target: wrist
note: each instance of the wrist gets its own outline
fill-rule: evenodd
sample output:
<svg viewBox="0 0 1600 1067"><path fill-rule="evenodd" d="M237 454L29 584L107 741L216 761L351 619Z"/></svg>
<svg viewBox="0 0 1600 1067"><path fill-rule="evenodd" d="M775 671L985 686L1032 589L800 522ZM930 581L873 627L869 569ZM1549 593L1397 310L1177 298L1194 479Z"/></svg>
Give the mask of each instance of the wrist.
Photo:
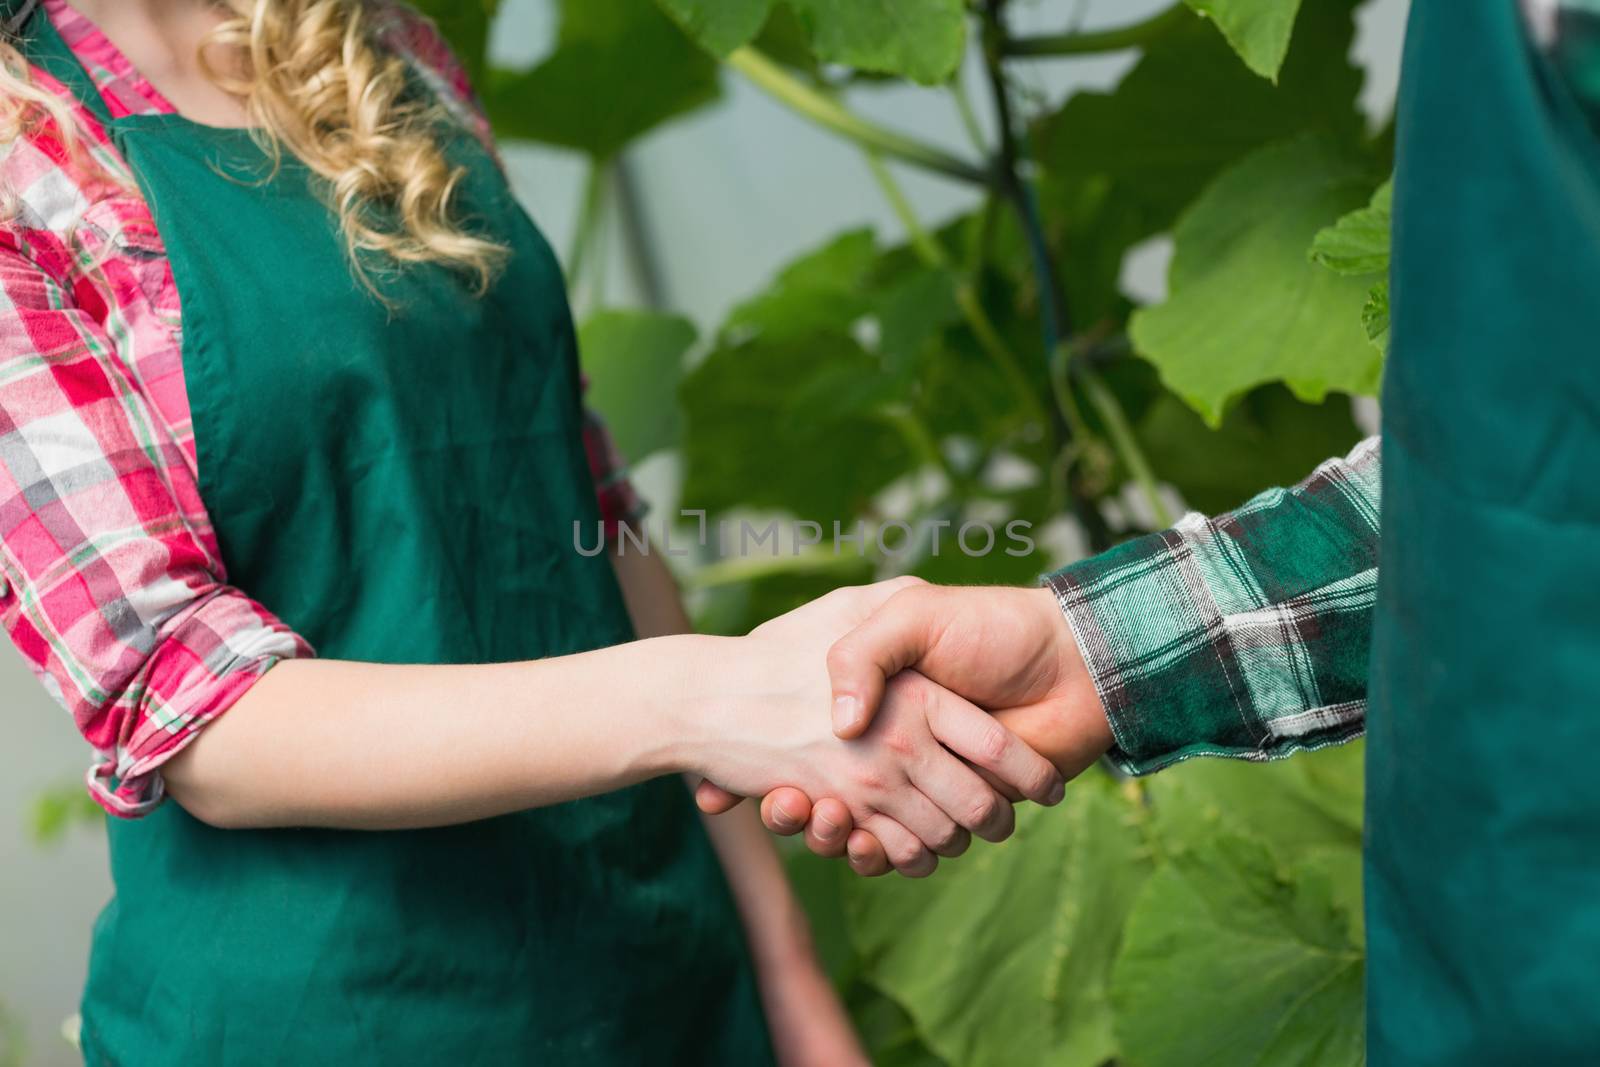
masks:
<svg viewBox="0 0 1600 1067"><path fill-rule="evenodd" d="M1102 702L1079 647L1076 634L1053 589L1042 587L1027 594L1035 612L1033 633L1040 635L1042 648L1048 648L1049 695L1029 710L1000 714L1001 720L1070 779L1104 755L1114 745L1114 736Z"/></svg>
<svg viewBox="0 0 1600 1067"><path fill-rule="evenodd" d="M654 669L637 671L633 681L644 689L641 705L651 709L640 727L639 758L649 777L676 773L704 775L718 740L712 713L726 693L726 667L733 659L731 644L739 639L692 634L684 634L651 639L638 644L649 647Z"/></svg>

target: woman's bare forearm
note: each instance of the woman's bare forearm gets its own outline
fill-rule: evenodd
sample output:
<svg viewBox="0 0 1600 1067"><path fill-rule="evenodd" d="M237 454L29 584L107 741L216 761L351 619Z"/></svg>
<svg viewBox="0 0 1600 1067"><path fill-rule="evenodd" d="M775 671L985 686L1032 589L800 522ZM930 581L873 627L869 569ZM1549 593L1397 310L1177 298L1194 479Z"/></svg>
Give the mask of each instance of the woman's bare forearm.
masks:
<svg viewBox="0 0 1600 1067"><path fill-rule="evenodd" d="M757 985L782 1062L817 1062L846 1067L867 1063L846 1013L816 955L807 918L791 886L771 837L766 833L753 806L747 804L719 816L701 816L724 871L742 921L759 980ZM692 629L674 578L659 554L615 554L613 561L636 632L646 637L685 633Z"/></svg>
<svg viewBox="0 0 1600 1067"><path fill-rule="evenodd" d="M361 829L397 829L452 824L612 791L655 776L687 769L678 721L697 698L691 690L717 656L710 646L730 640L678 635L571 656L501 665L387 665L315 660L286 661L277 665L164 769L170 794L195 816L223 827L316 826Z"/></svg>
<svg viewBox="0 0 1600 1067"><path fill-rule="evenodd" d="M817 710L829 706L827 649L899 589L899 582L836 591L740 637L666 636L577 655L504 665L402 666L294 659L277 665L163 769L172 795L197 817L223 827L317 826L366 829L411 828L463 822L607 792L674 771L704 777L736 794L759 795L786 784L816 796L839 797L863 820L882 812L938 848L959 835L958 821L983 826L1003 802L960 758L1014 779L1007 784L1036 799L1046 799L1055 772L1043 758L996 763L992 717L912 678L886 705L882 721L864 738L841 742Z"/></svg>

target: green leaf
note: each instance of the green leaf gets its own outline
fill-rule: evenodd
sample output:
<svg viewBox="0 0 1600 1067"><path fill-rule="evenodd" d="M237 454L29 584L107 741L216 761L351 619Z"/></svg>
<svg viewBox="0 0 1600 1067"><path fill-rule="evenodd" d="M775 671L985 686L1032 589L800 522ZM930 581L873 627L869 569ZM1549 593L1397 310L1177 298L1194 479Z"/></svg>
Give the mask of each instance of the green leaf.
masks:
<svg viewBox="0 0 1600 1067"><path fill-rule="evenodd" d="M679 434L680 411L668 398L674 397L682 374L684 357L697 337L694 326L683 317L642 311L602 311L591 316L583 325L579 335L583 366L589 381L588 402L604 419L623 456L636 462L661 449L675 445Z"/></svg>
<svg viewBox="0 0 1600 1067"><path fill-rule="evenodd" d="M1000 846L979 846L928 881L888 879L857 885L851 899L852 930L865 962L866 978L904 1006L933 1052L962 1067L1012 1067L1045 1062L1060 1067L1098 1067L1117 1052L1106 990L1110 966L1120 944L1123 921L1135 892L1149 872L1134 808L1105 775L1091 774L1070 785L1065 803L1056 809L1019 808L1016 835Z"/></svg>
<svg viewBox="0 0 1600 1067"><path fill-rule="evenodd" d="M866 1049L869 1061L876 1067L948 1067L947 1063L927 1048L908 1013L892 999L864 982L857 982L846 992L846 1007Z"/></svg>
<svg viewBox="0 0 1600 1067"><path fill-rule="evenodd" d="M1393 183L1391 178L1379 186L1368 205L1346 214L1333 225L1319 231L1313 241L1310 254L1312 260L1338 273L1347 275L1386 274L1389 268Z"/></svg>
<svg viewBox="0 0 1600 1067"><path fill-rule="evenodd" d="M884 364L857 341L857 326L875 308L871 284L879 253L870 230L848 232L785 268L768 291L736 308L720 332L718 345L684 382L682 396L686 414L684 506L717 512L740 506L785 509L830 527L836 520L847 530L870 497L912 466L912 457L897 428L871 411L873 383L884 377ZM854 411L839 412L835 397L840 382L859 383L866 392Z"/></svg>
<svg viewBox="0 0 1600 1067"><path fill-rule="evenodd" d="M1270 80L1275 80L1287 52L1301 0L1185 0L1191 8L1214 21L1223 35L1251 70Z"/></svg>
<svg viewBox="0 0 1600 1067"><path fill-rule="evenodd" d="M848 335L822 332L785 339L757 339L716 348L685 380L681 395L687 419L683 450L686 466L683 506L719 512L741 506L784 509L825 526L837 521L846 531L869 498L910 467L912 459L899 433L888 423L867 415L810 418L797 400L827 403L827 397L812 389L812 383L825 376L871 376L881 372L877 362Z"/></svg>
<svg viewBox="0 0 1600 1067"><path fill-rule="evenodd" d="M1054 181L1073 189L1071 182L1105 174L1116 186L1118 197L1132 199L1146 211L1145 234L1161 231L1227 166L1259 147L1311 129L1343 144L1359 147L1365 139L1365 122L1356 104L1362 73L1348 58L1354 34L1351 0L1323 0L1306 8L1276 87L1247 71L1217 33L1198 16L1158 37L1112 93L1079 92L1035 127L1038 154Z"/></svg>
<svg viewBox="0 0 1600 1067"><path fill-rule="evenodd" d="M34 798L30 815L30 831L34 842L41 845L55 844L78 826L104 825L105 813L90 796L81 781L74 781L48 789Z"/></svg>
<svg viewBox="0 0 1600 1067"><path fill-rule="evenodd" d="M1379 186L1368 205L1346 215L1316 235L1310 253L1312 260L1333 271L1347 275L1382 275L1371 287L1362 306L1361 319L1368 339L1382 352L1387 352L1389 325L1389 290L1387 276L1390 259L1393 184L1391 178Z"/></svg>
<svg viewBox="0 0 1600 1067"><path fill-rule="evenodd" d="M783 269L769 290L735 308L722 331L726 338L743 339L756 335L768 340L781 340L816 331L849 332L859 318L866 316L873 306L866 289L879 253L871 230L862 229L846 232L819 249L805 255Z"/></svg>
<svg viewBox="0 0 1600 1067"><path fill-rule="evenodd" d="M932 344L938 340L944 330L961 320L955 294L957 281L952 272L944 268L922 268L914 271L888 286L877 306L876 313L880 333L879 346L891 371L903 376L914 372Z"/></svg>
<svg viewBox="0 0 1600 1067"><path fill-rule="evenodd" d="M1194 842L1195 847L1175 853L1145 885L1128 919L1123 950L1114 970L1111 995L1116 1011L1116 1030L1125 1059L1142 1067L1350 1067L1364 1062L1364 954L1354 940L1343 889L1315 863L1282 870L1264 844L1226 834Z"/></svg>
<svg viewBox="0 0 1600 1067"><path fill-rule="evenodd" d="M966 30L965 11L962 0L788 0L807 29L818 59L868 71L899 74L927 85L947 80L958 68L965 52Z"/></svg>
<svg viewBox="0 0 1600 1067"><path fill-rule="evenodd" d="M1149 779L1146 787L1153 811L1153 829L1166 846L1182 849L1227 833L1263 842L1281 861L1296 862L1313 849L1343 848L1359 855L1361 844L1363 784L1363 745L1356 742L1264 764L1226 759L1191 760Z"/></svg>
<svg viewBox="0 0 1600 1067"><path fill-rule="evenodd" d="M1362 321L1367 337L1382 352L1387 353L1390 327L1389 281L1386 279L1375 284L1370 291L1362 312Z"/></svg>
<svg viewBox="0 0 1600 1067"><path fill-rule="evenodd" d="M1376 391L1381 363L1352 313L1369 288L1358 279L1336 275L1306 260L1305 250L1320 227L1361 201L1370 185L1364 166L1318 137L1301 137L1257 151L1219 177L1180 220L1169 278L1170 298L1163 304L1137 312L1130 320L1130 336L1138 353L1158 367L1165 383L1216 427L1230 399L1265 382L1282 381L1300 398L1316 402L1334 390L1366 395Z"/></svg>
<svg viewBox="0 0 1600 1067"><path fill-rule="evenodd" d="M773 7L770 15L753 42L753 47L775 62L800 72L810 79L822 79L823 72L812 50L807 30L794 10L786 5L780 4Z"/></svg>
<svg viewBox="0 0 1600 1067"><path fill-rule="evenodd" d="M1174 486L1189 506L1210 515L1235 508L1266 488L1296 484L1327 458L1347 453L1363 435L1354 420L1348 397L1333 396L1319 406L1303 403L1281 386L1272 385L1253 390L1229 407L1220 427L1208 428L1192 409L1170 393L1160 393L1136 428L1150 463L1164 481Z"/></svg>
<svg viewBox="0 0 1600 1067"><path fill-rule="evenodd" d="M498 132L505 137L533 140L579 150L601 159L612 157L627 144L658 125L718 99L720 86L716 62L688 40L673 22L645 0L561 0L561 30L554 53L526 73L496 76L485 99Z"/></svg>
<svg viewBox="0 0 1600 1067"><path fill-rule="evenodd" d="M689 36L715 55L724 56L753 39L761 29L768 16L773 0L655 0Z"/></svg>

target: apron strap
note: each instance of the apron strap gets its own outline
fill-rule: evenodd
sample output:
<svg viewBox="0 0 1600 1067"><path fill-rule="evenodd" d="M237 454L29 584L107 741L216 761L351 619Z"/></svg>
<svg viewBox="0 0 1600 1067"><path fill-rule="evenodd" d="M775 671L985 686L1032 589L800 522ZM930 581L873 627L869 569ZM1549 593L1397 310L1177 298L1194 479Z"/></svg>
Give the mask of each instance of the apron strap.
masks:
<svg viewBox="0 0 1600 1067"><path fill-rule="evenodd" d="M4 5L4 9L16 9L6 14L4 22L4 30L7 35L13 38L18 37L21 29L38 4L39 0L8 0Z"/></svg>
<svg viewBox="0 0 1600 1067"><path fill-rule="evenodd" d="M112 115L96 84L59 34L38 0L0 0L0 26L29 62L48 73L69 89L77 100L103 123L112 122Z"/></svg>

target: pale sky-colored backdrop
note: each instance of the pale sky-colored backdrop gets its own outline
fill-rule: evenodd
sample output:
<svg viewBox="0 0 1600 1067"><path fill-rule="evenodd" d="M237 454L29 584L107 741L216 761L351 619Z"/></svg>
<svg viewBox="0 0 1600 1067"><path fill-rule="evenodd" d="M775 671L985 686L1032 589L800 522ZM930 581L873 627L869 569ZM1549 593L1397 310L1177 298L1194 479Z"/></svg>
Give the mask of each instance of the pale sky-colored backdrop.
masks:
<svg viewBox="0 0 1600 1067"><path fill-rule="evenodd" d="M732 76L722 105L654 132L632 155L649 233L658 252L668 303L710 330L733 302L754 291L783 262L845 228L872 224L889 240L902 233L863 166L860 152L805 123ZM65 713L47 698L8 643L0 639L0 999L27 1029L31 1051L26 1063L46 1067L75 1063L72 1051L55 1035L61 1020L76 1009L93 918L111 895L100 831L81 830L65 843L43 851L29 841L24 827L30 801L40 790L81 776L90 755ZM584 161L566 153L512 146L506 152L520 197L560 251L570 245L584 173ZM857 91L851 104L871 116L966 152L967 143L947 94L908 87ZM1406 0L1375 0L1363 13L1355 53L1369 72L1364 98L1372 114L1385 112L1394 99ZM1022 28L1058 31L1083 9L1085 26L1121 24L1163 7L1167 0L1022 0L1014 5ZM496 30L495 57L507 65L534 61L548 49L554 29L546 0L508 0ZM1072 62L1046 61L1026 70L1026 78L1046 99L1057 100L1076 87L1113 85L1133 57L1122 55ZM973 206L970 190L908 171L903 181L921 217L935 220ZM1130 294L1150 298L1161 294L1167 249L1157 242L1132 254L1123 274ZM641 473L650 491L669 492L673 473L658 462ZM608 291L614 304L630 299L628 276L618 265ZM977 71L968 71L975 100L987 99Z"/></svg>

